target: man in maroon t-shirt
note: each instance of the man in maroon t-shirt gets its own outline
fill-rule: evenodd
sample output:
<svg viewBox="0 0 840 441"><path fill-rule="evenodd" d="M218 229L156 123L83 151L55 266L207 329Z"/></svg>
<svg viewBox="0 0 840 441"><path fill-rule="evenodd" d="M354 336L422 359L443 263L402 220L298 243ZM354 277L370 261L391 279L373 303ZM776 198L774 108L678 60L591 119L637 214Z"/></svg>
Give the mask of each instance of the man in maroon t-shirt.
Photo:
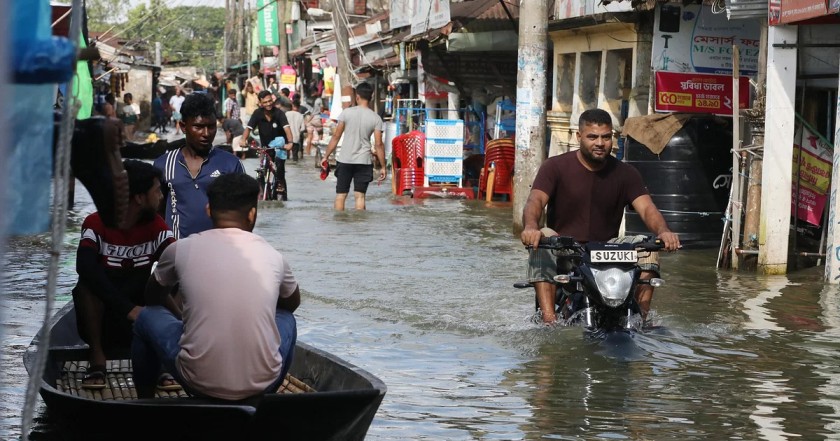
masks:
<svg viewBox="0 0 840 441"><path fill-rule="evenodd" d="M161 190L161 172L150 164L134 160L126 160L123 164L128 176L129 186L129 203L124 223L114 228L106 227L97 211L83 220L81 236L77 252L76 267L79 278L77 286L72 290L79 334L90 347L89 358L90 366L81 386L86 389L100 389L107 386L105 368L106 350L115 347L129 347L133 323L145 303L143 295L154 262L158 260L163 250L175 240L173 234L161 216L157 214L163 197ZM173 308L174 302L167 304Z"/></svg>
<svg viewBox="0 0 840 441"><path fill-rule="evenodd" d="M541 237L548 235L572 236L579 242L598 241L604 242L617 237L625 207L631 205L649 229L661 239L666 250L673 251L680 247L678 235L670 231L663 217L652 201L638 171L633 167L618 160L611 156L613 134L611 117L605 110L593 109L581 113L577 138L581 149L550 158L540 168L523 211L523 230L521 237L523 244L534 246L534 255L529 261L529 279L534 285L543 320L547 324L557 320L554 308L555 287L551 281L556 272L556 255L551 251L537 248ZM649 285L640 285L636 295L643 317L647 316L654 289ZM646 265L642 265L642 278L647 279L658 273L658 263L655 258ZM539 230L539 219L547 206L548 229Z"/></svg>

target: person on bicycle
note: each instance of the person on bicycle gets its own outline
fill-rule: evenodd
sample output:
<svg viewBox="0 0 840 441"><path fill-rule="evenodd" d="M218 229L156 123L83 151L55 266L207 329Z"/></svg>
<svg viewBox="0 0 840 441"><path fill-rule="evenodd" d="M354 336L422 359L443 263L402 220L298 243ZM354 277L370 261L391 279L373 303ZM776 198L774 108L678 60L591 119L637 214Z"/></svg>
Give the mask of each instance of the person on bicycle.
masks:
<svg viewBox="0 0 840 441"><path fill-rule="evenodd" d="M547 159L540 167L523 210L523 230L521 234L522 244L533 247L529 261L528 278L535 288L536 296L544 323L554 323L557 319L554 306L555 286L552 281L557 272L557 256L563 252L538 248L540 238L555 235L569 236L582 243L590 241L629 243L643 242L645 236L617 237L625 208L628 204L638 213L648 229L662 241L665 250L673 251L681 247L678 235L670 231L666 222L652 200L640 174L633 166L624 163L611 156L613 131L611 115L602 109L590 109L580 114L577 138L581 149ZM644 319L648 315L654 287L640 284L635 295ZM658 253L651 253L650 257L641 258L638 263L642 270L641 279L649 279L659 272ZM547 206L547 228L540 230L539 221Z"/></svg>
<svg viewBox="0 0 840 441"><path fill-rule="evenodd" d="M241 138L240 145L245 146L252 130L258 130L261 146L267 149L271 141L278 137L284 137L285 141L284 148L287 152L291 151L293 138L290 126L283 111L275 108L273 95L267 90L263 90L258 95L260 107L252 115ZM274 194L282 194L282 200L287 200L287 188L285 176L285 159L280 159L272 149L269 153L275 164L276 176Z"/></svg>

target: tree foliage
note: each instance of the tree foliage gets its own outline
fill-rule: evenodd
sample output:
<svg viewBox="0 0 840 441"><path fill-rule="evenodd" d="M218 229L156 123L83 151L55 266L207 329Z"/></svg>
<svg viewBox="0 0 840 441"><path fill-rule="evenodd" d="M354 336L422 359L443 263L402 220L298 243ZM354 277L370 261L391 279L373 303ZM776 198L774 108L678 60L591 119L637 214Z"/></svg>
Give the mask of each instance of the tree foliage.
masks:
<svg viewBox="0 0 840 441"><path fill-rule="evenodd" d="M123 0L87 0L85 2L88 18L88 29L96 31L103 32L114 25L118 25L123 17L127 7L127 3Z"/></svg>
<svg viewBox="0 0 840 441"><path fill-rule="evenodd" d="M153 53L155 41L161 43L164 62L177 62L210 70L218 69L222 63L222 54L221 49L226 18L225 9L203 6L178 6L170 9L164 0L146 0L127 11L126 20L118 28L123 30L120 36L129 40L130 45L138 49L146 49ZM117 13L114 8L125 3L124 0L88 0L89 29L98 31L106 29L112 25L104 17L110 17ZM97 27L93 26L95 17Z"/></svg>

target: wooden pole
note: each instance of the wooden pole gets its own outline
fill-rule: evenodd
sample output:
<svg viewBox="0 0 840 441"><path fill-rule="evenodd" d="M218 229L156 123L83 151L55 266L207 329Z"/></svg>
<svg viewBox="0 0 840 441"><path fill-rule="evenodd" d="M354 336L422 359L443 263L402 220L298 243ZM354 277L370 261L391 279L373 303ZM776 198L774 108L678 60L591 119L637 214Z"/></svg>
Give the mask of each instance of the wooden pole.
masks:
<svg viewBox="0 0 840 441"><path fill-rule="evenodd" d="M731 183L732 187L730 204L732 205L731 215L732 215L730 264L732 269L737 270L739 265L739 257L734 251L740 247L741 220L742 208L741 204L740 171L740 105L739 98L740 94L739 81L739 46L733 45L733 55L732 59L733 65L733 71L732 78L733 82L732 119L733 123L732 136L732 178Z"/></svg>
<svg viewBox="0 0 840 441"><path fill-rule="evenodd" d="M493 197L495 182L495 166L491 163L489 168L487 178L486 193L485 197L488 202L492 201Z"/></svg>
<svg viewBox="0 0 840 441"><path fill-rule="evenodd" d="M761 204L761 190L763 161L760 156L754 156L750 162L746 209L744 227L744 249L755 250L758 246L758 240ZM756 265L756 255L743 256L742 269L754 270ZM753 136L753 143L759 142L763 145L763 135L759 136Z"/></svg>
<svg viewBox="0 0 840 441"><path fill-rule="evenodd" d="M742 249L753 251L757 250L760 220L762 169L762 160L764 141L764 130L766 86L768 25L763 21L760 26L760 36L758 70L756 77L756 88L753 108L747 111L750 119L751 151L747 184L747 191L743 233L743 242ZM741 269L756 271L757 254L743 254L740 258Z"/></svg>
<svg viewBox="0 0 840 441"><path fill-rule="evenodd" d="M333 0L333 10L331 14L334 29L334 33L336 45L337 67L337 71L340 81L340 86L341 104L342 108L350 107L352 103L353 90L355 82L351 73L352 67L350 64L349 30L347 26L347 20L344 5L341 0Z"/></svg>

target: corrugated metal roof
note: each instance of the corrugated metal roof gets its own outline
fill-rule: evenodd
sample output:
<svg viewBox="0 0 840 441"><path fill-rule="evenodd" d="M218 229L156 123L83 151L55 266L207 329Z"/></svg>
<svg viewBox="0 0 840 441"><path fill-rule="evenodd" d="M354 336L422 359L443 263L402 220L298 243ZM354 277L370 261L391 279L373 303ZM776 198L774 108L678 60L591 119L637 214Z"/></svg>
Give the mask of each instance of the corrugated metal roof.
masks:
<svg viewBox="0 0 840 441"><path fill-rule="evenodd" d="M730 20L745 19L767 19L768 15L768 0L725 0L725 4L727 12L727 18Z"/></svg>
<svg viewBox="0 0 840 441"><path fill-rule="evenodd" d="M518 3L513 2L509 0L497 0L495 4L476 17L477 20L509 20L509 16L505 10L506 7L514 19L519 19L519 11L520 7Z"/></svg>

